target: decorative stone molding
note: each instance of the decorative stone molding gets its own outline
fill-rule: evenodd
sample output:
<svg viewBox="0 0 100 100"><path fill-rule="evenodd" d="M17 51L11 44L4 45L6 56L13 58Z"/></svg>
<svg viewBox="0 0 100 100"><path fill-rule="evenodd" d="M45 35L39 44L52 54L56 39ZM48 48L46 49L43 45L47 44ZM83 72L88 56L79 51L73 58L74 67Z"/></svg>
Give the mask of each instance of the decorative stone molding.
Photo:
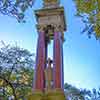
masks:
<svg viewBox="0 0 100 100"><path fill-rule="evenodd" d="M36 25L38 32L38 33L46 31L44 30L45 28L45 26L43 25Z"/></svg>
<svg viewBox="0 0 100 100"><path fill-rule="evenodd" d="M55 24L50 24L52 25L37 25L37 27L38 33L43 32L45 33L45 38L49 40L48 41L52 39L53 39L55 31L56 32L61 32L62 33L61 37L63 41L64 39L64 29L61 25L57 24L59 25Z"/></svg>
<svg viewBox="0 0 100 100"><path fill-rule="evenodd" d="M55 8L59 6L59 0L43 0L44 2L43 6L44 4L44 8Z"/></svg>
<svg viewBox="0 0 100 100"><path fill-rule="evenodd" d="M54 33L57 32L61 32L62 33L61 37L64 42L64 28L60 25L54 25Z"/></svg>
<svg viewBox="0 0 100 100"><path fill-rule="evenodd" d="M61 28L62 31L65 31L66 29L66 27L64 15L64 8L62 7L57 7L59 8L45 9L35 11L36 17L37 17L37 21L40 26L46 26L50 25L54 27L54 26L58 25L57 26Z"/></svg>

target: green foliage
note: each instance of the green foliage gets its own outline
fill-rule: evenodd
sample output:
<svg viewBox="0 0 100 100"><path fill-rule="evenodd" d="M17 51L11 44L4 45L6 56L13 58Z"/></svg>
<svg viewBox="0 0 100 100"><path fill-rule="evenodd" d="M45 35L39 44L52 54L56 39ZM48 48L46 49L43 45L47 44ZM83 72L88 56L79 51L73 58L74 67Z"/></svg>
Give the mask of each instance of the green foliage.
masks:
<svg viewBox="0 0 100 100"><path fill-rule="evenodd" d="M24 100L27 95L31 93L32 89L32 84L34 71L33 66L34 68L34 62L33 60L34 54L32 54L28 51L24 49L14 46L6 45L8 46L4 45L1 49L0 47L0 70L1 68L0 73L0 95L2 96L3 100L8 100L6 99L13 96L15 99L16 100Z"/></svg>
<svg viewBox="0 0 100 100"><path fill-rule="evenodd" d="M91 90L85 89L79 89L69 84L65 83L64 87L65 89L65 95L67 99L68 100L100 100L100 88L96 89L95 88Z"/></svg>
<svg viewBox="0 0 100 100"><path fill-rule="evenodd" d="M96 3L95 5L96 0L75 0L77 7L78 13L85 13L89 14L91 12L96 9Z"/></svg>
<svg viewBox="0 0 100 100"><path fill-rule="evenodd" d="M100 100L100 87L98 90L94 88L94 90L93 88L90 92L90 90L86 90L84 91L86 99L89 100Z"/></svg>
<svg viewBox="0 0 100 100"><path fill-rule="evenodd" d="M87 89L79 89L67 83L65 83L64 87L65 85L64 89L65 87L65 95L67 99L68 100L100 100L100 88L96 89L89 90Z"/></svg>
<svg viewBox="0 0 100 100"><path fill-rule="evenodd" d="M16 17L16 18L18 21L19 22L25 22L24 18L25 14L25 11L30 7L32 7L35 0L0 0L0 13L2 13L2 14L11 16Z"/></svg>
<svg viewBox="0 0 100 100"><path fill-rule="evenodd" d="M93 34L95 35L96 39L100 39L100 0L74 0L74 1L76 5L77 10L77 14L76 15L80 17L81 17L82 20L85 24L86 25L82 32L82 33L87 32L89 37Z"/></svg>
<svg viewBox="0 0 100 100"><path fill-rule="evenodd" d="M65 84L64 86L65 90L65 95L67 99L67 100L71 100L69 99L74 100L85 100L85 98L83 92L81 92L81 90L73 86L66 83Z"/></svg>

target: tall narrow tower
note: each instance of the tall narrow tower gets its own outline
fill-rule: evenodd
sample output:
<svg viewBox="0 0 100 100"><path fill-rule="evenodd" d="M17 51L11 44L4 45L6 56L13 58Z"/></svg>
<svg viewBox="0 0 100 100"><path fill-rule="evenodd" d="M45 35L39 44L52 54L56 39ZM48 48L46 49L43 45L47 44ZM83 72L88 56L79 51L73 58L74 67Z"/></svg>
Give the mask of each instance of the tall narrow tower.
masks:
<svg viewBox="0 0 100 100"><path fill-rule="evenodd" d="M63 60L63 50L64 34L63 34L66 29L64 14L64 8L59 6L59 0L44 0L43 9L37 10L35 12L37 20L38 39L37 48L37 53L36 62L35 73L33 89L33 99L28 99L31 100L65 100L64 91L64 83ZM53 40L53 46L54 44L53 51L53 58L52 60L48 59L47 54L48 46L51 40ZM53 67L50 66L52 65Z"/></svg>

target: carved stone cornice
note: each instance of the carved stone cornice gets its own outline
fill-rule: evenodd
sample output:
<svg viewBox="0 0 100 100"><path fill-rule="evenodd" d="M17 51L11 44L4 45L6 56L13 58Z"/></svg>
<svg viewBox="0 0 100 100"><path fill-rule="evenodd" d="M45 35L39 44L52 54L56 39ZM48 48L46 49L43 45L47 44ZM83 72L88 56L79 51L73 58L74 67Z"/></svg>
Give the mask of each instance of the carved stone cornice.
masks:
<svg viewBox="0 0 100 100"><path fill-rule="evenodd" d="M61 33L61 37L64 42L64 28L60 25L53 24L51 25L37 25L38 34L39 33L44 32L45 33L45 37L46 41L49 41L53 39L55 31L56 32L60 32Z"/></svg>

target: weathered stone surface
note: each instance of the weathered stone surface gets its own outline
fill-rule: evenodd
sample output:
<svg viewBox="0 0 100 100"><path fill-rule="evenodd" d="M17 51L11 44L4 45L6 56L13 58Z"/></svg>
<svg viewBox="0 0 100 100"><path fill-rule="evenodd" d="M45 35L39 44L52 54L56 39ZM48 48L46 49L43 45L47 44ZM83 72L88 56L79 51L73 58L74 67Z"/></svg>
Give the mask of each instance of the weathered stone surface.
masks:
<svg viewBox="0 0 100 100"><path fill-rule="evenodd" d="M46 9L36 10L35 12L37 19L37 21L39 26L44 26L51 25L55 27L56 26L60 26L64 32L66 30L66 26L64 16L64 8L62 7L57 7L59 8Z"/></svg>
<svg viewBox="0 0 100 100"><path fill-rule="evenodd" d="M34 91L34 92L26 98L29 100L42 100L44 95L43 92L38 90L39 91Z"/></svg>
<svg viewBox="0 0 100 100"><path fill-rule="evenodd" d="M43 92L34 92L34 94L30 95L28 98L28 100L66 100L64 93L65 92L61 89L53 89L55 90L50 90Z"/></svg>

